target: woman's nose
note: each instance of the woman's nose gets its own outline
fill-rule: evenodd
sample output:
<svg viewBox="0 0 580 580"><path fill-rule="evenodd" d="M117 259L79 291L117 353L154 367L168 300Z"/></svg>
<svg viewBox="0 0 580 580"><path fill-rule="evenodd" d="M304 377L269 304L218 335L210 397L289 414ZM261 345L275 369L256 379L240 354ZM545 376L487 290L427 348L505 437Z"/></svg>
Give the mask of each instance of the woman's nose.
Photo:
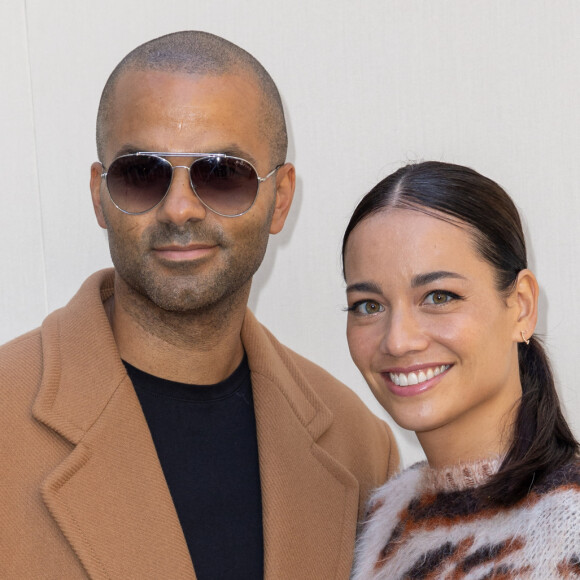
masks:
<svg viewBox="0 0 580 580"><path fill-rule="evenodd" d="M384 334L380 344L380 348L383 353L391 356L400 357L410 352L419 351L423 350L428 344L428 340L425 332L416 316L411 312L407 310L393 311L388 318Z"/></svg>

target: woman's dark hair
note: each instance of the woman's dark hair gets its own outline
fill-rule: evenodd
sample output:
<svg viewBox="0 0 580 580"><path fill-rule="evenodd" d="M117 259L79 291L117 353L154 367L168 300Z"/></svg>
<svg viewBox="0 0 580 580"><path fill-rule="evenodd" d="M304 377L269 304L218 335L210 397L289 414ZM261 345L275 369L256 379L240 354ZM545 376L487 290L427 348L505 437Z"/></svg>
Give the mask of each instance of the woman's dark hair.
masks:
<svg viewBox="0 0 580 580"><path fill-rule="evenodd" d="M514 288L519 272L527 267L526 246L520 218L513 201L498 184L467 167L439 162L429 161L405 166L378 183L358 204L347 227L342 244L343 270L346 246L351 232L365 218L390 208L403 208L417 210L441 219L458 220L467 225L479 253L495 270L497 290L506 295ZM515 423L512 443L497 474L481 490L481 500L498 505L512 505L521 499L551 471L565 464L577 456L579 447L562 413L549 361L539 338L531 336L529 346L522 342L517 346L522 395Z"/></svg>

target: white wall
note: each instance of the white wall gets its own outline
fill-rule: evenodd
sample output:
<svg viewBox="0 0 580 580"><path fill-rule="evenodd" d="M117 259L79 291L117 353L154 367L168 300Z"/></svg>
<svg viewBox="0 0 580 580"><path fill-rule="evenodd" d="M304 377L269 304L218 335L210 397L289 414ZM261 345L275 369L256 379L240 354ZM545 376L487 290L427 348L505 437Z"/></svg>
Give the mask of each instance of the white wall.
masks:
<svg viewBox="0 0 580 580"><path fill-rule="evenodd" d="M498 181L512 194L526 221L532 264L542 288L540 333L546 335L568 414L576 433L580 434L580 391L575 384L575 354L580 342L579 315L580 260L578 256L580 199L580 117L576 109L580 86L580 4L575 0L368 0L357 2L342 0L223 0L219 2L139 0L3 0L0 10L0 174L2 181L0 220L0 343L38 325L46 313L65 304L88 274L109 264L106 239L93 218L88 189L90 163L95 159L94 124L99 94L110 71L131 48L155 36L186 28L202 29L224 36L250 51L265 65L279 85L287 110L291 139L290 158L298 168L298 194L286 231L273 239L264 266L256 279L250 304L261 318L285 343L324 366L356 390L377 414L381 412L350 360L344 336L344 286L340 276L339 251L341 235L356 201L376 182L408 160L437 159L469 165ZM396 432L407 464L421 454L411 436Z"/></svg>

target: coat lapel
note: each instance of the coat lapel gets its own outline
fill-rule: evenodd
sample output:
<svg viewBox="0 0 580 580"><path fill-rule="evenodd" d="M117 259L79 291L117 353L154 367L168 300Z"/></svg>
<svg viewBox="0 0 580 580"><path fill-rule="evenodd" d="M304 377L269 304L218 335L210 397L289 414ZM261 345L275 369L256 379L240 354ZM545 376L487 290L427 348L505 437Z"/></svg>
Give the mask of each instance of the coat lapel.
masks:
<svg viewBox="0 0 580 580"><path fill-rule="evenodd" d="M265 546L265 574L267 579L290 578L310 578L318 580L341 578L348 578L352 560L358 508L358 482L350 472L316 443L332 423L332 414L302 377L299 370L281 355L280 346L248 311L242 332L242 337L251 368L259 447Z"/></svg>
<svg viewBox="0 0 580 580"><path fill-rule="evenodd" d="M73 444L72 452L46 477L42 489L43 499L49 511L91 578L195 578L188 550L147 425L131 383L118 356L112 334L97 289L103 281L103 276L95 275L84 284L95 286L80 300L74 297L67 308L48 317L42 327L44 367L43 379L33 411L34 416ZM104 300L112 290L112 280L106 278L102 290ZM93 303L87 304L87 295L92 296Z"/></svg>
<svg viewBox="0 0 580 580"><path fill-rule="evenodd" d="M67 307L48 316L42 328L44 374L33 411L35 417L70 443L72 452L44 479L42 497L49 511L91 578L195 578L187 546L140 405L119 358L102 302L113 293L112 272L93 275ZM333 421L332 414L304 379L276 341L248 312L241 334L251 367L259 446L265 546L265 575L267 579L297 578L329 579L349 577L358 506L358 483L352 474L318 444Z"/></svg>

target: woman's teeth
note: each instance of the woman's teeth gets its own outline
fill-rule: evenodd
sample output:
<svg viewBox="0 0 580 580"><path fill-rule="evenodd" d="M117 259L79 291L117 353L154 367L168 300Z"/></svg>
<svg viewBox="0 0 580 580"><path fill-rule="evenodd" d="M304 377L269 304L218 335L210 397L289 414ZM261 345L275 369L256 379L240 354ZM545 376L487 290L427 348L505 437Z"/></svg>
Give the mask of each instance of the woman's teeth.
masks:
<svg viewBox="0 0 580 580"><path fill-rule="evenodd" d="M451 365L442 365L433 368L425 369L416 372L404 373L389 373L390 380L397 386L409 386L419 384L428 380L440 374L448 369Z"/></svg>

